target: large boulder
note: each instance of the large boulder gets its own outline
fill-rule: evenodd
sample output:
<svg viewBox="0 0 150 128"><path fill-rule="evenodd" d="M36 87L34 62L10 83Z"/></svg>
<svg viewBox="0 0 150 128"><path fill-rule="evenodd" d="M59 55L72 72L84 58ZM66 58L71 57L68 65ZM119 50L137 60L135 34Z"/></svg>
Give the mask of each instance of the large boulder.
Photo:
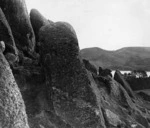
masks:
<svg viewBox="0 0 150 128"><path fill-rule="evenodd" d="M21 94L13 76L12 72L7 61L1 51L0 54L0 127L3 128L29 128L27 119L27 115L26 114L24 102L22 98Z"/></svg>
<svg viewBox="0 0 150 128"><path fill-rule="evenodd" d="M10 52L16 55L18 54L17 51L16 45L15 44L14 37L13 37L11 29L9 25L3 12L0 7L0 29L1 27L0 32L0 41L4 41L5 43L6 48L5 49L5 53Z"/></svg>
<svg viewBox="0 0 150 128"><path fill-rule="evenodd" d="M73 31L70 27L65 25L59 22L59 23L50 24L42 27L39 34L41 43L41 52L43 55L43 65L44 65L47 79L48 87L51 88L52 93L51 94L51 101L57 114L66 122L75 128L94 128L99 127L106 128L105 123L101 109L100 104L97 102L95 93L94 93L92 88L94 88L89 79L90 76L88 74L79 55L79 49L78 42L76 36Z"/></svg>
<svg viewBox="0 0 150 128"><path fill-rule="evenodd" d="M132 98L135 98L134 93L131 88L130 86L123 77L120 71L118 70L115 72L114 79L121 84Z"/></svg>
<svg viewBox="0 0 150 128"><path fill-rule="evenodd" d="M4 41L0 41L0 48L1 52L4 52L5 50L5 45Z"/></svg>
<svg viewBox="0 0 150 128"><path fill-rule="evenodd" d="M26 5L24 0L1 0L0 2L0 6L2 9L11 28L16 44L16 45L18 49L22 49L26 51L32 51L34 50L35 42L35 38L33 30L31 24L29 16L27 10Z"/></svg>
<svg viewBox="0 0 150 128"><path fill-rule="evenodd" d="M49 22L38 10L34 9L32 9L30 13L30 18L33 29L35 33L36 38L37 42L39 38L38 37L39 30L41 27L46 25L50 23Z"/></svg>

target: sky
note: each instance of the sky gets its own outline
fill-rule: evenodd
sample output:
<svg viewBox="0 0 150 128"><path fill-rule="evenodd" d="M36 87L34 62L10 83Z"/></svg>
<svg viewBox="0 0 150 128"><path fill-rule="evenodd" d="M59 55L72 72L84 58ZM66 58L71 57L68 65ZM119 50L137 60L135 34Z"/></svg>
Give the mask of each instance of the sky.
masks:
<svg viewBox="0 0 150 128"><path fill-rule="evenodd" d="M150 0L26 0L26 3L29 13L32 8L36 9L44 16L48 19L54 21L54 22L59 21L64 21L70 23L74 28L76 32L78 39L80 48L99 47L108 50L115 50L123 47L138 46L150 47Z"/></svg>

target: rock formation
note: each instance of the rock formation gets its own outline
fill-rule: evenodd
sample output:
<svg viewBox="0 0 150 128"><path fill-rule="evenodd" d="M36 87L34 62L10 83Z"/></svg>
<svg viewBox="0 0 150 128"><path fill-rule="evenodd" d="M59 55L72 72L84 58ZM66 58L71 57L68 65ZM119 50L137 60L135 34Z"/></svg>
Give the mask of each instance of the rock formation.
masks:
<svg viewBox="0 0 150 128"><path fill-rule="evenodd" d="M150 118L150 103L145 94L137 93L135 94L122 76L119 71L116 72L115 79L111 77L111 69L103 69L99 68L99 74L96 69L88 60L82 60L79 49L77 36L75 30L69 23L63 22L53 22L46 19L37 10L33 9L30 14L30 19L27 12L24 0L1 0L0 5L1 8L0 13L0 27L2 28L0 31L0 38L4 41L0 41L0 88L1 86L0 94L0 118L0 127L5 128L83 128L149 128ZM35 44L35 37L37 41Z"/></svg>
<svg viewBox="0 0 150 128"><path fill-rule="evenodd" d="M40 29L40 36L42 53L46 56L44 63L49 65L45 66L47 72L51 72L47 76L50 84L47 86L51 86L51 87L53 91L52 99L55 110L61 118L62 118L73 127L77 127L88 128L86 127L94 128L100 126L104 128L105 128L105 123L104 125L102 113L96 114L96 108L100 110L97 111L101 111L96 101L96 97L91 88L91 84L88 78L88 76L79 55L79 51L78 42L76 37L70 28L66 27L62 24L62 25L55 23L54 24L50 24L45 26Z"/></svg>
<svg viewBox="0 0 150 128"><path fill-rule="evenodd" d="M0 127L3 128L29 128L27 119L27 115L26 115L24 102L22 98L21 94L17 85L14 78L8 63L5 58L1 50L0 53L0 89L1 87L0 92Z"/></svg>
<svg viewBox="0 0 150 128"><path fill-rule="evenodd" d="M27 51L32 51L34 50L35 42L35 38L34 34L28 14L25 2L24 0L1 0L0 2L0 6L3 11L10 26L14 37L17 48L23 50Z"/></svg>
<svg viewBox="0 0 150 128"><path fill-rule="evenodd" d="M149 127L148 124L147 117L145 117L146 113L147 112L143 112L143 105L142 107L140 103L139 105L139 101L136 100L135 99L133 103L133 99L129 96L128 92L124 89L122 85L117 82L110 77L103 78L99 79L99 77L97 78L95 78L95 80L99 88L99 96L103 99L102 106L106 123L106 125L108 128L112 126L120 127L122 127L120 126L129 128L135 125L139 127ZM144 102L142 101L142 103L146 103ZM105 80L102 80L103 79Z"/></svg>
<svg viewBox="0 0 150 128"><path fill-rule="evenodd" d="M114 78L114 79L122 85L126 90L132 98L134 98L134 94L129 84L126 82L121 73L118 69L115 73Z"/></svg>
<svg viewBox="0 0 150 128"><path fill-rule="evenodd" d="M33 29L36 37L36 41L39 41L39 36L38 38L39 30L41 27L46 25L49 24L49 21L41 14L40 13L38 10L34 9L32 9L30 13L30 18Z"/></svg>
<svg viewBox="0 0 150 128"><path fill-rule="evenodd" d="M88 60L84 59L83 58L83 62L84 64L86 69L95 74L97 74L97 70L95 66L91 64Z"/></svg>
<svg viewBox="0 0 150 128"><path fill-rule="evenodd" d="M0 29L1 27L0 32L0 40L5 42L6 47L5 51L6 49L5 53L9 51L10 52L16 55L18 54L17 51L13 35L12 34L11 28L10 27L8 23L2 10L0 8Z"/></svg>

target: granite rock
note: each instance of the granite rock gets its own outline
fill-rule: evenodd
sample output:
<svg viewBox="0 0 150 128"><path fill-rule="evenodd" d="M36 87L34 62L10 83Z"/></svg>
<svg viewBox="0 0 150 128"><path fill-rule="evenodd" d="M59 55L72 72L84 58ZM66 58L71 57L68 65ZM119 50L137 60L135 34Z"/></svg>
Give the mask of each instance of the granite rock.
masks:
<svg viewBox="0 0 150 128"><path fill-rule="evenodd" d="M15 44L14 37L13 37L11 29L8 22L7 21L7 20L2 10L1 9L0 7L0 29L1 27L0 32L0 41L4 41L6 48L5 49L5 53L9 51L10 52L16 55L18 54L17 51L16 45Z"/></svg>
<svg viewBox="0 0 150 128"><path fill-rule="evenodd" d="M13 75L8 63L5 58L3 54L0 51L0 89L1 87L0 92L0 127L3 128L29 128L28 124L27 117L25 109L24 101L23 100L19 89L16 83Z"/></svg>
<svg viewBox="0 0 150 128"><path fill-rule="evenodd" d="M30 19L28 14L25 2L25 0L1 0L0 5L0 6L4 13L12 31L17 48L23 50L33 51L34 50L35 42L35 38L32 26L31 25Z"/></svg>
<svg viewBox="0 0 150 128"><path fill-rule="evenodd" d="M101 127L105 128L105 123L103 119L103 116L101 112L100 104L98 104L96 100L96 96L93 92L92 86L90 81L88 77L92 77L88 75L83 63L79 54L79 50L78 41L75 34L70 27L66 26L62 23L53 23L55 24L50 24L45 26L40 29L41 52L45 57L46 55L45 61L43 63L48 65L46 66L45 67L46 71L50 73L47 75L50 84L47 86L51 86L53 94L51 95L52 99L54 108L58 115L62 118L69 124L73 127L78 128L78 127L85 128L90 128ZM98 115L96 112L96 110L100 111Z"/></svg>
<svg viewBox="0 0 150 128"><path fill-rule="evenodd" d="M30 13L30 18L33 29L35 34L36 40L37 41L39 41L38 34L41 27L46 25L50 23L49 22L38 10L34 9L32 9Z"/></svg>

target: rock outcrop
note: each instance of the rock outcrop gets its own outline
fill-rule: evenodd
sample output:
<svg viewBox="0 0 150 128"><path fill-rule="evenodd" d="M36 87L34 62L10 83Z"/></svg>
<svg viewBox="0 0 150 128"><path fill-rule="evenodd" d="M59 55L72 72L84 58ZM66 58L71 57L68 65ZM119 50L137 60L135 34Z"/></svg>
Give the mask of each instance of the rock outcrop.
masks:
<svg viewBox="0 0 150 128"><path fill-rule="evenodd" d="M96 99L96 95L92 92L91 84L88 78L88 75L83 65L83 63L81 59L80 60L78 42L76 37L70 28L66 27L62 24L63 25L56 23L53 24L44 26L40 30L41 50L45 57L45 61L44 62L45 66L45 70L51 74L47 74L48 80L50 84L47 86L50 86L51 90L53 91L52 98L54 108L57 114L64 120L73 127L77 128L79 127L86 128L90 128L101 127L105 128L105 123L103 120L103 116L101 112L100 113L101 109L97 103ZM99 115L95 111L99 111Z"/></svg>
<svg viewBox="0 0 150 128"><path fill-rule="evenodd" d="M86 69L95 74L97 74L97 70L95 66L91 64L88 60L84 59L83 58L83 62L84 64Z"/></svg>
<svg viewBox="0 0 150 128"><path fill-rule="evenodd" d="M46 25L50 23L49 22L38 10L34 9L32 9L30 13L30 18L33 29L35 34L36 40L37 41L39 41L39 35L38 37L39 31L41 27Z"/></svg>
<svg viewBox="0 0 150 128"><path fill-rule="evenodd" d="M26 114L24 102L22 98L21 94L17 85L14 78L8 63L5 58L2 52L0 50L0 102L0 127L3 128L29 128L27 119L27 115Z"/></svg>
<svg viewBox="0 0 150 128"><path fill-rule="evenodd" d="M103 111L106 123L106 125L108 128L113 126L118 127L125 127L130 128L134 125L138 126L139 127L145 127L145 128L149 127L148 120L147 122L146 112L144 112L142 107L138 100L134 100L134 103L133 100L129 95L122 85L117 82L110 77L104 78L103 77L99 79L99 75L97 78L95 76L95 80L99 88L99 96L103 99L101 104L102 104ZM143 103L145 102L141 101L139 101Z"/></svg>
<svg viewBox="0 0 150 128"><path fill-rule="evenodd" d="M115 79L111 76L111 70L99 68L99 73L97 73L97 69L87 60L82 60L80 53L77 36L75 30L69 23L63 22L53 22L46 19L37 10L33 9L30 14L30 18L29 19L24 0L1 0L0 5L1 8L0 13L0 27L2 28L0 31L0 43L0 100L0 127L5 128L83 128L150 128L150 103L146 95L142 93L134 93L119 71L116 72ZM18 55L16 58L16 50ZM35 44L35 37L37 41Z"/></svg>
<svg viewBox="0 0 150 128"><path fill-rule="evenodd" d="M109 69L102 69L100 66L98 72L99 76L104 76L102 77L111 76L112 78L111 70Z"/></svg>
<svg viewBox="0 0 150 128"><path fill-rule="evenodd" d="M17 49L15 44L14 37L13 37L11 29L9 25L3 12L0 7L0 29L1 27L0 32L0 41L4 41L6 46L5 53L9 52L8 51L14 54L15 55L19 54L17 53Z"/></svg>
<svg viewBox="0 0 150 128"><path fill-rule="evenodd" d="M0 2L0 6L3 11L10 26L14 37L17 48L23 50L28 51L32 51L34 50L35 42L35 37L31 24L29 16L27 10L25 2L25 0L1 0Z"/></svg>
<svg viewBox="0 0 150 128"><path fill-rule="evenodd" d="M118 70L115 72L114 79L122 85L126 90L133 99L135 97L133 92L130 86L123 77L120 71Z"/></svg>

